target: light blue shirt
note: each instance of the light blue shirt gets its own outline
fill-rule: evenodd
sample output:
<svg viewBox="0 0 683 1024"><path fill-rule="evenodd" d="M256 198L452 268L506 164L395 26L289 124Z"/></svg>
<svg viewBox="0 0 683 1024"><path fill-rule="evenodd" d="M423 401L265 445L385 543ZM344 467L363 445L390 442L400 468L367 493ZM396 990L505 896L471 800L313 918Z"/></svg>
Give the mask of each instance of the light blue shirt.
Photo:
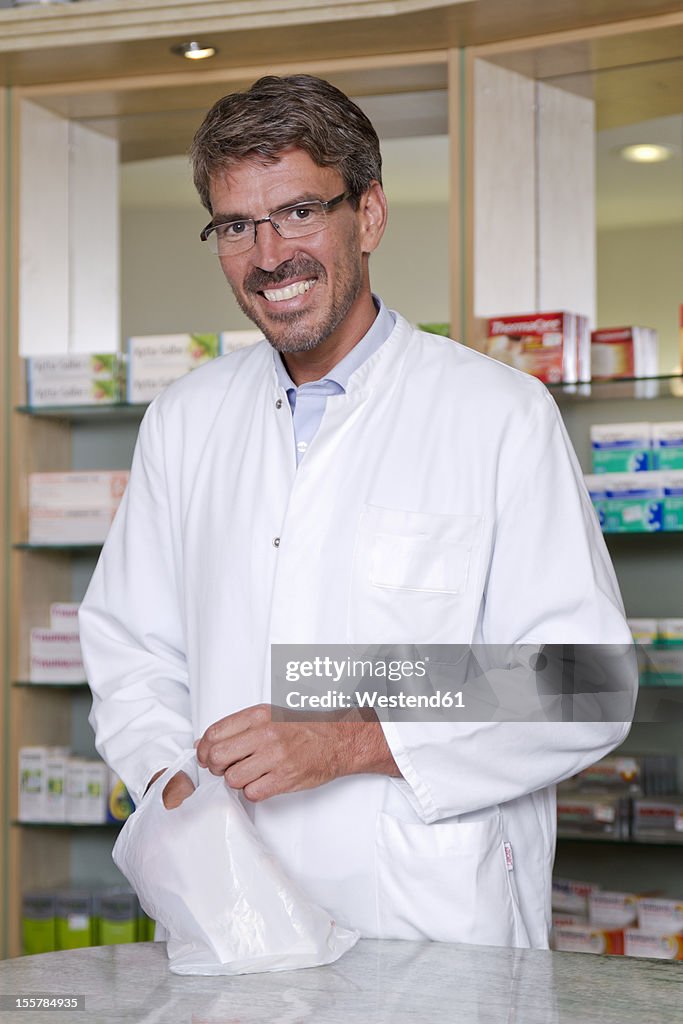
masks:
<svg viewBox="0 0 683 1024"><path fill-rule="evenodd" d="M318 430L324 414L328 396L345 393L350 376L387 340L395 325L395 316L389 311L378 297L373 295L373 300L378 310L377 316L367 333L341 361L321 380L305 383L298 387L292 382L279 352L274 352L274 362L279 383L286 392L292 412L296 452L297 467L308 449Z"/></svg>

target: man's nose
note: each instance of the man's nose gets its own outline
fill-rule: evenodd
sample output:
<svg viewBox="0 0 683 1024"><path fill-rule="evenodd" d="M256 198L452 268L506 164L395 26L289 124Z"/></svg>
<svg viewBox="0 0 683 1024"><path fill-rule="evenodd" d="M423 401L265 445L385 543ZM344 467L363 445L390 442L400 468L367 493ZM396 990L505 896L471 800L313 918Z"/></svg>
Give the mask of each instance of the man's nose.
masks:
<svg viewBox="0 0 683 1024"><path fill-rule="evenodd" d="M259 267L266 271L272 271L288 258L288 254L292 253L293 240L283 238L269 220L256 225L256 237L254 247L254 258Z"/></svg>

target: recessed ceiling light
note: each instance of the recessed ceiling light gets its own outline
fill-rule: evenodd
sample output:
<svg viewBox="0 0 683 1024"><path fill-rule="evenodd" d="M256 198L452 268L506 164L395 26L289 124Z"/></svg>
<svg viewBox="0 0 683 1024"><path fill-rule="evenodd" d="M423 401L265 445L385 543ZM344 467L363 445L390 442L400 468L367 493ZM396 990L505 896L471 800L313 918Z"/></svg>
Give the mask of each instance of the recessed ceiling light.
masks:
<svg viewBox="0 0 683 1024"><path fill-rule="evenodd" d="M661 162L671 157L672 153L671 149L665 146L656 144L634 144L623 147L620 151L620 154L623 158L632 162L650 163Z"/></svg>
<svg viewBox="0 0 683 1024"><path fill-rule="evenodd" d="M200 60L207 59L214 56L218 52L217 49L211 46L206 46L196 41L191 41L172 48L173 53L184 57L191 60Z"/></svg>

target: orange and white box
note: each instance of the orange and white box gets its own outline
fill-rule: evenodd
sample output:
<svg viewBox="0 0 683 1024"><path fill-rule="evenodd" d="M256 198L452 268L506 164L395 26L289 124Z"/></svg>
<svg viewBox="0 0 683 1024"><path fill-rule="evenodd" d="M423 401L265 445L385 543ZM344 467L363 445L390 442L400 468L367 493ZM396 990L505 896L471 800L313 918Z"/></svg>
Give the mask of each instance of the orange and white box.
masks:
<svg viewBox="0 0 683 1024"><path fill-rule="evenodd" d="M593 894L589 897L588 904L589 920L591 925L609 929L622 929L636 923L638 918L638 895L631 893L604 890Z"/></svg>
<svg viewBox="0 0 683 1024"><path fill-rule="evenodd" d="M620 929L602 929L589 925L567 925L554 928L552 936L552 948L558 951L591 953L602 955L623 955L624 949L624 932Z"/></svg>
<svg viewBox="0 0 683 1024"><path fill-rule="evenodd" d="M634 929L625 929L624 936L624 952L625 956L644 957L671 960L683 960L683 934L666 934L648 929Z"/></svg>

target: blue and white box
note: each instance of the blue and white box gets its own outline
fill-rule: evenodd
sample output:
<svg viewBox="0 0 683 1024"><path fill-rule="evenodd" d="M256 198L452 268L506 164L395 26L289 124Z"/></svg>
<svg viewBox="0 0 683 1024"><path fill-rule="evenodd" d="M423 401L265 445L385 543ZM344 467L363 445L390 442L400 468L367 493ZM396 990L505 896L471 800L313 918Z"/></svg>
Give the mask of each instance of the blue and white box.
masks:
<svg viewBox="0 0 683 1024"><path fill-rule="evenodd" d="M592 465L593 473L635 473L655 469L652 446L652 424L646 421L636 423L623 423L592 425L590 429L592 452Z"/></svg>

